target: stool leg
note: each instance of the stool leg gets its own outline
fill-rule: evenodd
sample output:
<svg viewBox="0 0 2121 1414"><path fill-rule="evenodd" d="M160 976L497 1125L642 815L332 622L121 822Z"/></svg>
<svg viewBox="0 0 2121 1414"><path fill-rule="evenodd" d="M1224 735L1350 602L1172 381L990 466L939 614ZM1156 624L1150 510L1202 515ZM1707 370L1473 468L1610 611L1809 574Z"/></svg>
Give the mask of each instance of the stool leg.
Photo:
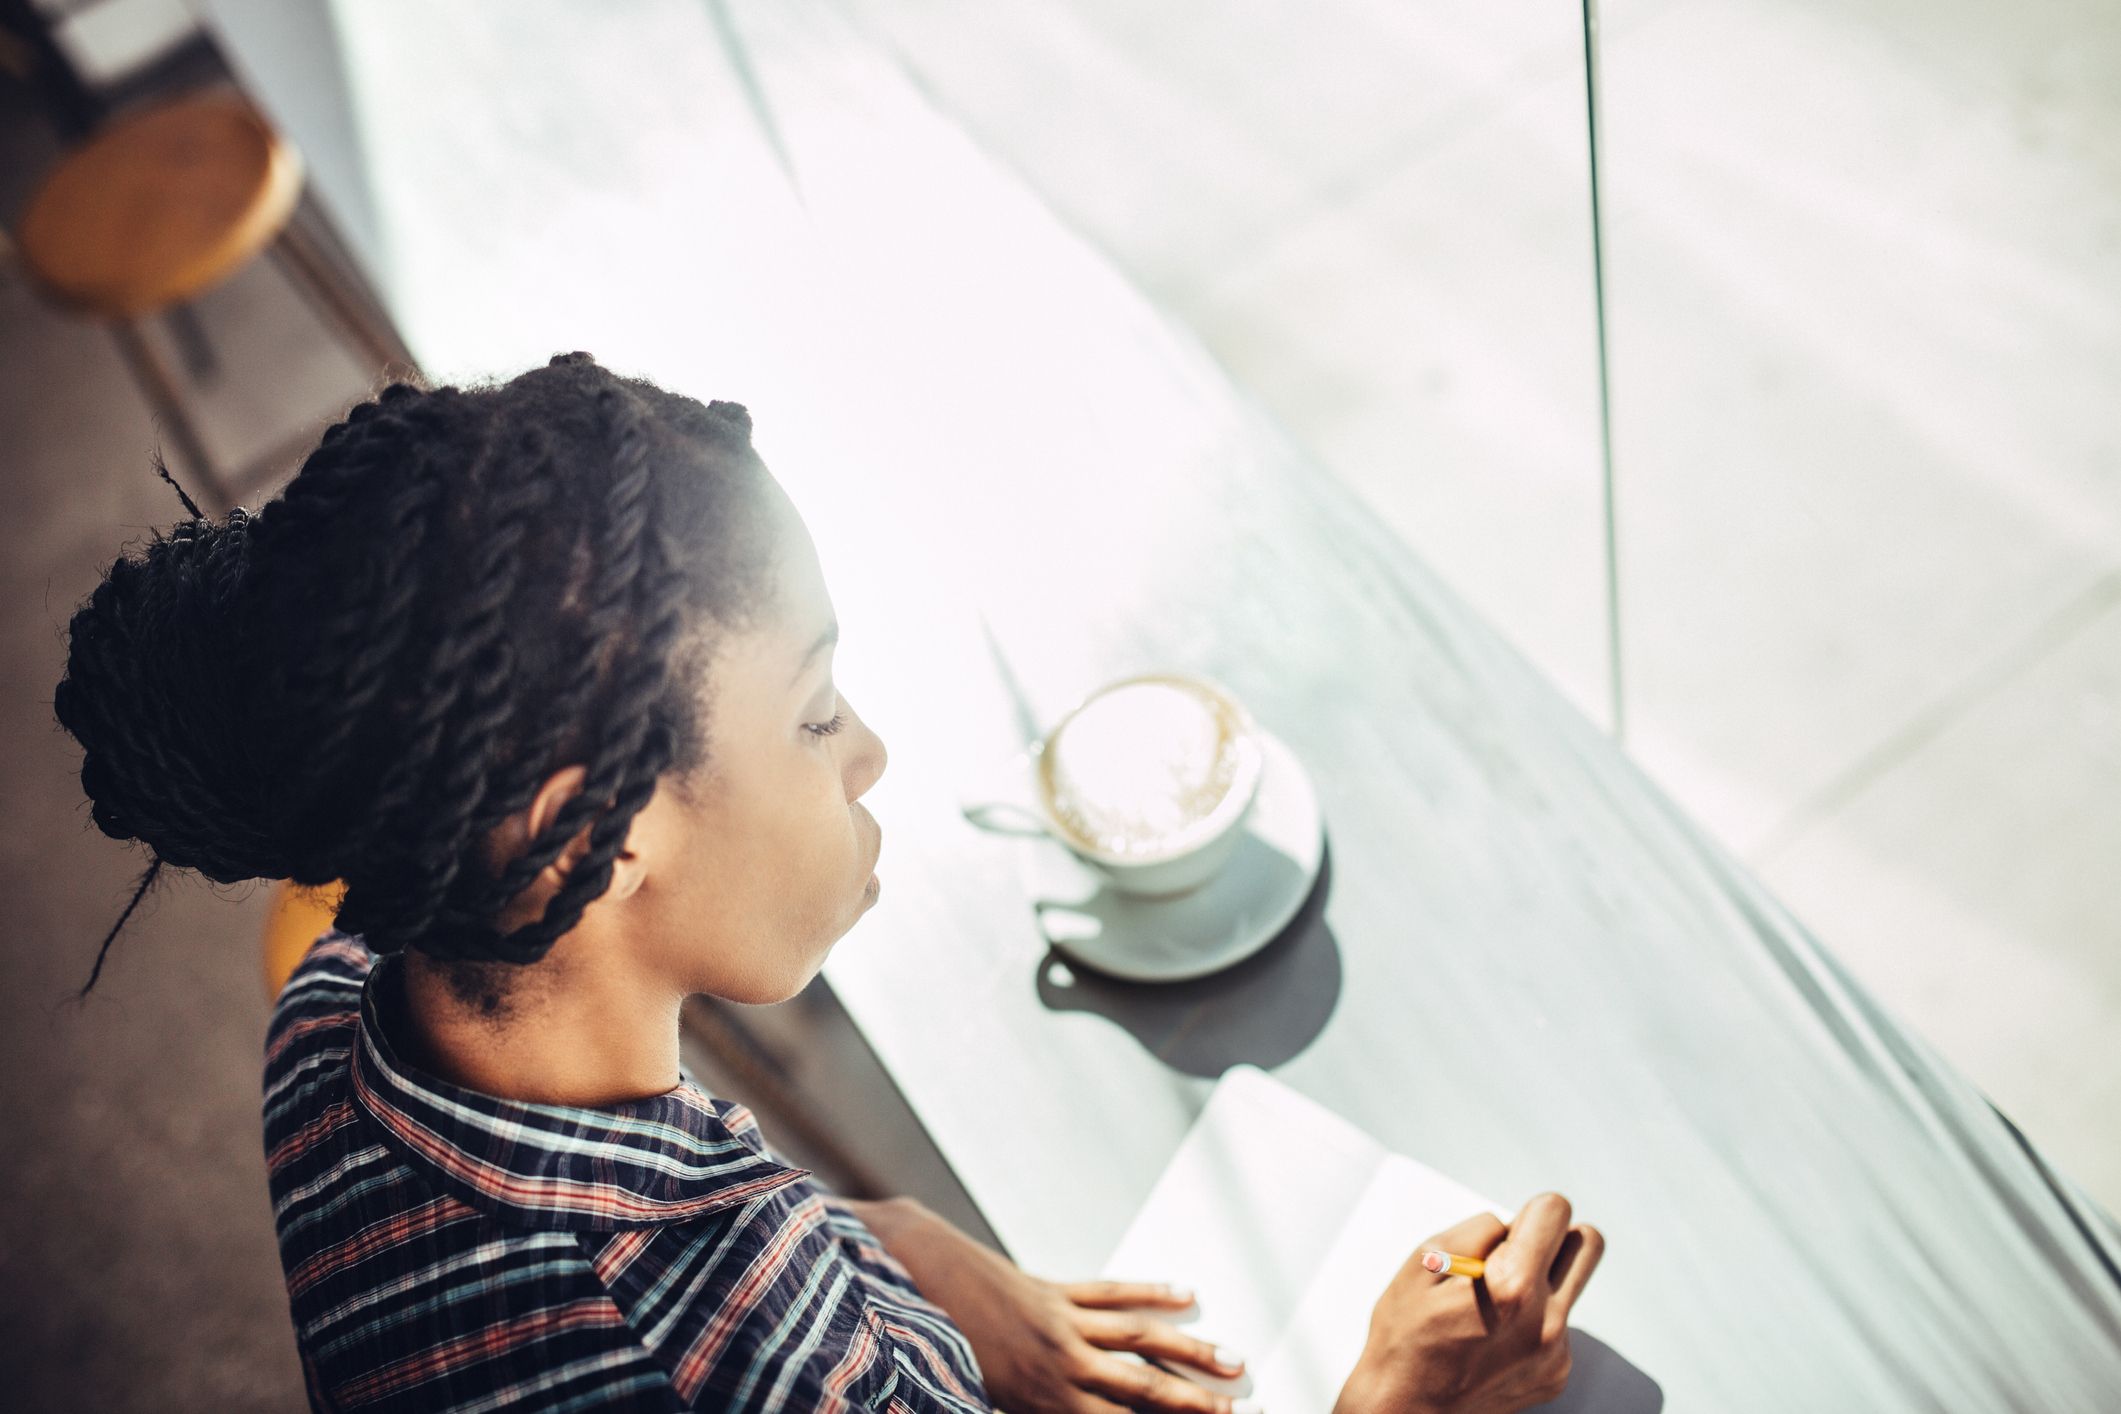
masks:
<svg viewBox="0 0 2121 1414"><path fill-rule="evenodd" d="M185 405L181 390L167 366L143 335L136 321L120 318L111 323L113 335L155 413L192 474L200 483L202 508L223 515L237 503L210 458Z"/></svg>
<svg viewBox="0 0 2121 1414"><path fill-rule="evenodd" d="M195 385L205 384L220 372L220 361L193 306L189 304L180 304L166 311L165 322L181 353L188 378Z"/></svg>
<svg viewBox="0 0 2121 1414"><path fill-rule="evenodd" d="M351 338L368 360L370 375L394 366L410 370L417 367L393 333L379 327L348 294L321 254L292 220L281 230L271 252L319 311Z"/></svg>

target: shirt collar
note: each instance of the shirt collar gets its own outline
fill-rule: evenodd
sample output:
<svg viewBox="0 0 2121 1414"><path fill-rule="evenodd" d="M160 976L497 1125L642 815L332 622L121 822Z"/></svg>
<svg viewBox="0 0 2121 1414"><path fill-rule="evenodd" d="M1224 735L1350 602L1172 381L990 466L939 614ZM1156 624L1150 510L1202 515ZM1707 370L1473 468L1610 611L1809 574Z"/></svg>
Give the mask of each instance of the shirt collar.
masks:
<svg viewBox="0 0 2121 1414"><path fill-rule="evenodd" d="M589 1108L508 1100L458 1086L410 1066L393 1047L383 1017L397 1012L399 957L384 954L372 966L362 992L359 1042L350 1065L356 1100L406 1160L445 1190L478 1210L521 1225L578 1230L610 1230L675 1222L733 1206L808 1176L810 1171L781 1164L766 1151L755 1121L742 1105L709 1097L688 1079L661 1095L609 1107Z"/></svg>

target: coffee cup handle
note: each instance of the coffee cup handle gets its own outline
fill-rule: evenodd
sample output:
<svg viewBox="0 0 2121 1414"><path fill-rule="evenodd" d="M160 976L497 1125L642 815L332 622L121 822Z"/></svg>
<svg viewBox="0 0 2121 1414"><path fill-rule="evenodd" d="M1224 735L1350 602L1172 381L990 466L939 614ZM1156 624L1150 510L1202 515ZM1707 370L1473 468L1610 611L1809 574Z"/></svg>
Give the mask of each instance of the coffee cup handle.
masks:
<svg viewBox="0 0 2121 1414"><path fill-rule="evenodd" d="M975 827L993 833L1019 836L1050 837L1053 831L1035 808L1026 801L1022 792L1005 790L1009 784L1021 785L1028 777L1034 753L1027 751L1018 754L959 801L961 813Z"/></svg>
<svg viewBox="0 0 2121 1414"><path fill-rule="evenodd" d="M1036 813L1021 805L1007 801L963 803L960 808L966 819L976 827L991 833L1024 836L1046 837L1052 833Z"/></svg>

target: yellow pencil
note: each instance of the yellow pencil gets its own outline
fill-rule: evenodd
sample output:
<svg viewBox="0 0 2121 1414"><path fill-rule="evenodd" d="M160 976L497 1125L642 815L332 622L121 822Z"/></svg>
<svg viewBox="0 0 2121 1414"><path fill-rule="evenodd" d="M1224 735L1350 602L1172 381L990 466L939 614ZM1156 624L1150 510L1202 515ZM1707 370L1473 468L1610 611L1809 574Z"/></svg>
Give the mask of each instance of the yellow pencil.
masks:
<svg viewBox="0 0 2121 1414"><path fill-rule="evenodd" d="M1484 1272L1484 1262L1478 1258L1448 1253L1440 1250L1430 1249L1423 1252L1421 1256L1422 1265L1432 1273L1480 1279Z"/></svg>

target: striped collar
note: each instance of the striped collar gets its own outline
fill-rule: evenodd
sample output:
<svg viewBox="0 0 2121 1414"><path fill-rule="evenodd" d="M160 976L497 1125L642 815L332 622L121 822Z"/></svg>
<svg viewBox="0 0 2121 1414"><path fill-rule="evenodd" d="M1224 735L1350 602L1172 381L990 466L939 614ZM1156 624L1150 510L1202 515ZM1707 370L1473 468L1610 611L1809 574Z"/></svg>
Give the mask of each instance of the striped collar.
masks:
<svg viewBox="0 0 2121 1414"><path fill-rule="evenodd" d="M607 1231L676 1222L736 1205L810 1175L770 1156L748 1108L704 1093L687 1077L671 1092L611 1107L587 1108L516 1101L470 1090L414 1068L393 1049L382 1016L403 1014L396 1008L399 957L378 956L363 986L358 1043L350 1060L356 1100L402 1157L444 1191L504 1222L544 1229Z"/></svg>

